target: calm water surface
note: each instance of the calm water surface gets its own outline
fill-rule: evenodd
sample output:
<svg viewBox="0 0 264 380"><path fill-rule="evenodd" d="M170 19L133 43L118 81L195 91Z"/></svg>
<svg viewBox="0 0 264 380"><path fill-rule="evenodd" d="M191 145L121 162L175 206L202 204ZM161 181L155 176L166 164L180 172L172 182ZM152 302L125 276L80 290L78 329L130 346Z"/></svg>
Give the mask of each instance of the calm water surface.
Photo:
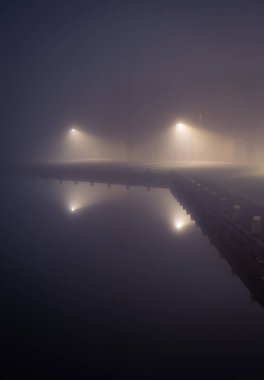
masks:
<svg viewBox="0 0 264 380"><path fill-rule="evenodd" d="M95 378L113 376L119 378L225 378L235 374L243 378L256 377L261 371L263 357L264 327L264 311L257 303L252 301L248 290L195 224L167 190L126 189L119 187L108 188L102 185L75 184L39 181L6 181L2 188L2 209L1 213L3 238L2 259L3 322L1 327L2 343L3 372L6 376L25 373L40 377L48 374L80 376Z"/></svg>

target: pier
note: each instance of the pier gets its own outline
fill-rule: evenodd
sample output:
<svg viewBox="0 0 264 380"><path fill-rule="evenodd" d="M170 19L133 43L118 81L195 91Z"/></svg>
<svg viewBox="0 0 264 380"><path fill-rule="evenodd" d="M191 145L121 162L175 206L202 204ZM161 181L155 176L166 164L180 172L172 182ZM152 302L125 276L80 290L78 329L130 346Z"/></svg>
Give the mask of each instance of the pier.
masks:
<svg viewBox="0 0 264 380"><path fill-rule="evenodd" d="M57 180L61 183L65 181L73 181L77 186L79 182L87 182L93 185L97 183L104 183L109 187L113 185L123 185L128 189L132 187L145 187L148 191L152 188L160 188L169 189L174 197L195 221L202 231L230 265L233 273L237 274L250 291L252 299L257 300L264 308L264 230L263 226L264 214L264 209L254 204L248 200L232 193L213 181L208 179L204 175L199 177L199 171L195 176L193 171L176 170L169 168L160 168L143 165L130 165L119 163L92 162L88 163L54 164L45 163L20 166L13 170L13 174L19 173L20 176L37 179Z"/></svg>
<svg viewBox="0 0 264 380"><path fill-rule="evenodd" d="M202 231L209 239L211 243L227 261L231 267L233 273L238 275L250 291L253 300L257 300L264 308L264 241L262 223L264 217L262 208L254 206L249 202L226 191L214 185L184 177L178 175L171 189L172 194L186 211L190 214Z"/></svg>

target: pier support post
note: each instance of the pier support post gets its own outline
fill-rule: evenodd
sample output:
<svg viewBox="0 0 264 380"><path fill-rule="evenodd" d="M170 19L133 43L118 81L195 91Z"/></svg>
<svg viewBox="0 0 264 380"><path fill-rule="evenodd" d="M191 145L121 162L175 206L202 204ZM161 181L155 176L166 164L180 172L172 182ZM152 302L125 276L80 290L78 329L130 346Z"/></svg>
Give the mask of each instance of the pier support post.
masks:
<svg viewBox="0 0 264 380"><path fill-rule="evenodd" d="M262 231L262 220L261 216L256 215L252 217L251 226L251 234L255 236L261 235Z"/></svg>

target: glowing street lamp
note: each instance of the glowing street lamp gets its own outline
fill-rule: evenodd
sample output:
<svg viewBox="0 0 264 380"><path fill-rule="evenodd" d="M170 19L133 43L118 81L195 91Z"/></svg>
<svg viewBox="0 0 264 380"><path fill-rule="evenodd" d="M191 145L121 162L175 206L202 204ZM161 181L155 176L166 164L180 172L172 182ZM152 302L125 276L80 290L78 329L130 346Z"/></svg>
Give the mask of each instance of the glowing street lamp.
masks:
<svg viewBox="0 0 264 380"><path fill-rule="evenodd" d="M176 124L176 131L181 132L182 132L186 129L186 125L180 122Z"/></svg>
<svg viewBox="0 0 264 380"><path fill-rule="evenodd" d="M186 136L187 126L183 123L181 122L179 122L175 124L175 129L176 145L177 143L176 150L176 156L174 159L179 162L181 158L182 161L182 153L184 149L185 151L186 140L185 142Z"/></svg>
<svg viewBox="0 0 264 380"><path fill-rule="evenodd" d="M65 153L66 153L68 157L72 157L73 159L77 159L82 157L86 155L88 150L87 148L88 142L87 133L83 132L79 127L80 126L72 124L68 127L66 131L65 142L65 149L66 147Z"/></svg>

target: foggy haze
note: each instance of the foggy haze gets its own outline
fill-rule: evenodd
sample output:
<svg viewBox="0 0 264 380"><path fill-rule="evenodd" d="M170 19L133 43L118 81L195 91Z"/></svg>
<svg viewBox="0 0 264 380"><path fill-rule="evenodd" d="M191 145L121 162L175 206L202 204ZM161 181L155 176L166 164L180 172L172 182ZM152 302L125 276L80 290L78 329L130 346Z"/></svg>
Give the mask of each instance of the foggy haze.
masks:
<svg viewBox="0 0 264 380"><path fill-rule="evenodd" d="M75 159L100 157L117 159L174 160L177 155L179 160L263 161L260 139L264 117L262 105L264 94L263 58L263 4L259 1L236 1L221 2L201 1L174 2L148 1L139 2L127 1L65 2L62 7L44 2L6 2L1 5L2 84L1 89L2 116L1 125L1 151L3 160L16 159L46 158ZM167 148L166 133L173 125L183 119L191 125L215 136L210 149L208 140L204 140L205 148L196 148L196 154L176 153L177 146ZM95 137L100 144L84 154L75 154L63 151L64 138L71 125L78 125L86 133Z"/></svg>
<svg viewBox="0 0 264 380"><path fill-rule="evenodd" d="M6 379L26 378L149 379L263 379L264 303L264 106L264 0L89 0L83 1L3 0L0 6L0 90L1 110L0 167L2 171L1 238L1 318L1 375Z"/></svg>

